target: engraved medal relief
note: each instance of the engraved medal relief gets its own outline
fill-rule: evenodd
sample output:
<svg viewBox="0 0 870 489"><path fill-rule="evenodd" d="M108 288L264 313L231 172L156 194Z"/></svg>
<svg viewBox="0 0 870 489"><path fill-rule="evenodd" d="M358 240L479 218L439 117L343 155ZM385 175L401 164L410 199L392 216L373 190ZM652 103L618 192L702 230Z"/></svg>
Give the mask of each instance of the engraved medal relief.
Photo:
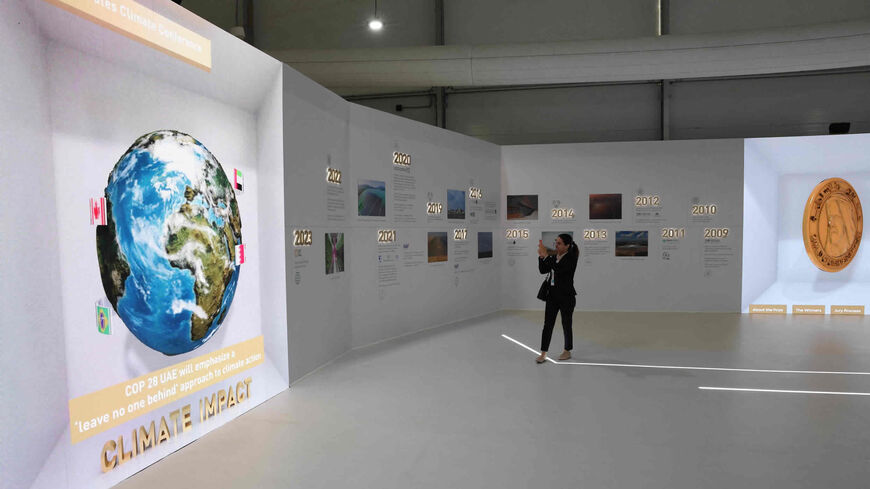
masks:
<svg viewBox="0 0 870 489"><path fill-rule="evenodd" d="M803 237L806 250L811 261L820 269L827 272L837 272L845 268L852 260L857 253L863 230L863 215L860 201L853 187L845 180L838 178L828 178L815 187L806 204L803 220Z"/></svg>

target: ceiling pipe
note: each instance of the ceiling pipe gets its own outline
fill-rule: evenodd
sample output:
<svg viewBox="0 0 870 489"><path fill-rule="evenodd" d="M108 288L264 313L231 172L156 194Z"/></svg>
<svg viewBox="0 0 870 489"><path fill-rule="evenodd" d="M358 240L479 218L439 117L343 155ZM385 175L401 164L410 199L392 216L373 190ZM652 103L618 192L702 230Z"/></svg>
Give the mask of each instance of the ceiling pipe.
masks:
<svg viewBox="0 0 870 489"><path fill-rule="evenodd" d="M268 53L321 84L339 93L357 93L368 90L416 90L439 86L466 87L566 83L582 83L705 78L783 73L870 66L870 20L864 21L722 34L678 35L629 39L502 45L465 46L434 46L399 48L329 50L282 50Z"/></svg>

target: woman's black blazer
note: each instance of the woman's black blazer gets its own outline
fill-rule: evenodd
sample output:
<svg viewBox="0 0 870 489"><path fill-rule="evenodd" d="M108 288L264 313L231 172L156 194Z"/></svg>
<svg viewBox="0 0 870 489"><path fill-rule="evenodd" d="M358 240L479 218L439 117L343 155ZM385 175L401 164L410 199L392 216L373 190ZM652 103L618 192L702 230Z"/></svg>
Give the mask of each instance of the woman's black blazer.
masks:
<svg viewBox="0 0 870 489"><path fill-rule="evenodd" d="M572 250L567 253L557 263L556 256L552 255L545 258L539 258L539 271L543 274L549 273L551 269L554 271L554 285L551 289L551 294L556 297L565 297L577 295L574 287L573 280L579 255Z"/></svg>

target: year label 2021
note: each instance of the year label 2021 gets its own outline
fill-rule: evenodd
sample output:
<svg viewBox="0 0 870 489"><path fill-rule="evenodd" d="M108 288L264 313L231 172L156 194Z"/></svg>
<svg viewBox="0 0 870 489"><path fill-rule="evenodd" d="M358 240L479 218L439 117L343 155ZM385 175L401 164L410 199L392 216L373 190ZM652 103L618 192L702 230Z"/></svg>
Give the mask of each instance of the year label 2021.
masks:
<svg viewBox="0 0 870 489"><path fill-rule="evenodd" d="M378 243L392 243L396 241L396 229L383 229L378 231L377 237Z"/></svg>

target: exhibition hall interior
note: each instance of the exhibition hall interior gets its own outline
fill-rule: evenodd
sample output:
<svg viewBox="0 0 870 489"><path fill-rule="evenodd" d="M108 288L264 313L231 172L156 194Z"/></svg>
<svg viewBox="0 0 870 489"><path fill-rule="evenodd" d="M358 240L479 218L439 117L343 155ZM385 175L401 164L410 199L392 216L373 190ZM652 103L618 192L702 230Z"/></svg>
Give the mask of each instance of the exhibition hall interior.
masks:
<svg viewBox="0 0 870 489"><path fill-rule="evenodd" d="M6 198L0 209L0 348L0 489L279 488L726 488L867 488L870 453L870 249L863 242L863 199L870 199L870 4L864 0L797 2L782 0L3 0L0 4L0 178Z"/></svg>

